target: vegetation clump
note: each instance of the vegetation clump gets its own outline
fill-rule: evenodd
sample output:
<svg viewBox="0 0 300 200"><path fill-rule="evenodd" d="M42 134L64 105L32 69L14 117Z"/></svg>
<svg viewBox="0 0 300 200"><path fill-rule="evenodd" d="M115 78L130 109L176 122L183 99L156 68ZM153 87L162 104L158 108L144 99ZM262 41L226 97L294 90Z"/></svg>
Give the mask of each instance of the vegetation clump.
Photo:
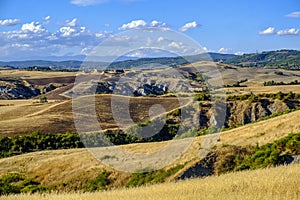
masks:
<svg viewBox="0 0 300 200"><path fill-rule="evenodd" d="M28 178L21 174L17 173L10 173L5 175L0 178L0 195L16 194L21 193L28 193L43 192L49 190L49 188L43 186L38 182L31 180L33 179Z"/></svg>
<svg viewBox="0 0 300 200"><path fill-rule="evenodd" d="M297 81L299 80L295 80L288 83L282 82L284 81L279 82L275 82L274 80L270 81L265 81L263 85L266 86L270 86L285 85L299 85L300 83L300 82Z"/></svg>
<svg viewBox="0 0 300 200"><path fill-rule="evenodd" d="M300 133L295 134L291 134L286 137L282 138L271 143L266 144L261 146L258 145L254 146L241 147L232 145L225 145L217 152L218 156L214 165L215 171L217 174L226 173L232 171L250 170L283 164L288 164L292 160L290 156L299 155L300 153Z"/></svg>
<svg viewBox="0 0 300 200"><path fill-rule="evenodd" d="M253 94L254 93L239 95L230 95L226 97L226 101L242 101L246 100L255 101L259 101L263 98L269 98L275 100L275 99L284 100L300 99L300 94L291 92L285 93L284 93L280 91L276 93L271 93Z"/></svg>
<svg viewBox="0 0 300 200"><path fill-rule="evenodd" d="M161 183L165 181L168 177L174 174L184 167L184 165L178 165L176 166L171 168L167 170L165 170L161 169L156 171L152 171L151 169L147 169L138 171L135 173L133 173L129 181L127 182L126 187L135 187L144 185L149 184Z"/></svg>

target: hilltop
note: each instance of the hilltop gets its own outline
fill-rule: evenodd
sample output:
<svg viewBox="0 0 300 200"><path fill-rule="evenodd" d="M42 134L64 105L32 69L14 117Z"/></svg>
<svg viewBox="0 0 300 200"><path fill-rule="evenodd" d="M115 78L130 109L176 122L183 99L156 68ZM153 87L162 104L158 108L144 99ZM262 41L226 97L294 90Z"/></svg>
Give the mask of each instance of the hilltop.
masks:
<svg viewBox="0 0 300 200"><path fill-rule="evenodd" d="M4 62L0 62L0 66L7 69L11 69L15 68L31 70L43 70L47 71L56 70L79 70L81 66L87 69L119 69L142 68L157 68L155 67L163 68L171 66L178 66L195 62L202 61L216 61L225 60L236 56L232 54L208 53L204 53L196 55L188 56L167 57L147 58L139 58L125 57L119 58L111 63L106 61L100 61L86 60L88 61L80 60L67 60L61 61L39 60L15 61Z"/></svg>
<svg viewBox="0 0 300 200"><path fill-rule="evenodd" d="M294 69L300 69L300 51L294 50L279 50L275 51L265 51L260 53L256 53L246 54L238 56L225 60L224 63L240 66L249 67L262 67L273 68Z"/></svg>

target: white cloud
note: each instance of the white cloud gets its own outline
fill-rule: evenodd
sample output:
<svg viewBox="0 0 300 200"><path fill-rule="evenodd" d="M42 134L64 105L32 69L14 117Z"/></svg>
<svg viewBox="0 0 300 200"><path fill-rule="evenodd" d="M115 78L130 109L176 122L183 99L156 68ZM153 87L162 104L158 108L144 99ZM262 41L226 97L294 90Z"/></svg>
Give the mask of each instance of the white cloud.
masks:
<svg viewBox="0 0 300 200"><path fill-rule="evenodd" d="M243 55L245 53L241 51L237 51L239 52L236 52L233 54L238 55Z"/></svg>
<svg viewBox="0 0 300 200"><path fill-rule="evenodd" d="M183 47L182 44L183 43L179 43L172 41L174 42L172 42L167 46L175 48L180 49Z"/></svg>
<svg viewBox="0 0 300 200"><path fill-rule="evenodd" d="M78 6L87 6L99 4L107 2L109 0L71 0L70 3Z"/></svg>
<svg viewBox="0 0 300 200"><path fill-rule="evenodd" d="M232 50L231 49L222 47L222 49L221 47L218 51L218 53L228 53Z"/></svg>
<svg viewBox="0 0 300 200"><path fill-rule="evenodd" d="M179 29L179 31L184 32L190 29L199 27L199 24L195 21L187 23Z"/></svg>
<svg viewBox="0 0 300 200"><path fill-rule="evenodd" d="M259 32L260 35L273 35L275 34L280 36L293 35L299 35L300 33L300 29L295 28L291 28L277 31L276 32L274 27L270 27L264 30Z"/></svg>
<svg viewBox="0 0 300 200"><path fill-rule="evenodd" d="M158 43L159 41L159 43L164 41L167 40L163 37L159 37L157 40Z"/></svg>
<svg viewBox="0 0 300 200"><path fill-rule="evenodd" d="M300 12L294 12L290 13L284 16L289 17L296 18L300 18Z"/></svg>
<svg viewBox="0 0 300 200"><path fill-rule="evenodd" d="M45 22L46 21L49 21L51 17L49 16L48 16L44 17Z"/></svg>
<svg viewBox="0 0 300 200"><path fill-rule="evenodd" d="M120 30L127 30L139 28L145 27L147 24L144 20L134 20L129 23L125 24L124 24L118 29Z"/></svg>
<svg viewBox="0 0 300 200"><path fill-rule="evenodd" d="M126 24L124 24L118 29L121 30L128 30L132 29L147 28L161 28L167 30L169 29L166 23L155 20L151 21L153 22L148 23L143 20L134 20Z"/></svg>
<svg viewBox="0 0 300 200"><path fill-rule="evenodd" d="M168 28L167 24L163 22L158 22L160 21L153 20L150 24L149 26L151 27L164 28Z"/></svg>
<svg viewBox="0 0 300 200"><path fill-rule="evenodd" d="M293 28L289 28L291 29L279 30L277 33L277 35L283 36L286 35L298 35L300 33L300 29Z"/></svg>
<svg viewBox="0 0 300 200"><path fill-rule="evenodd" d="M44 20L43 25L48 25L50 22L51 17L49 16L47 16L43 18Z"/></svg>
<svg viewBox="0 0 300 200"><path fill-rule="evenodd" d="M58 34L63 37L68 37L73 36L71 37L78 36L84 34L89 34L89 31L83 26L79 26L77 18L75 18L71 20L66 20L66 21L61 27L57 33ZM97 36L96 34L95 36Z"/></svg>
<svg viewBox="0 0 300 200"><path fill-rule="evenodd" d="M75 18L71 20L67 20L64 24L63 26L69 27L73 27L77 26L77 18Z"/></svg>
<svg viewBox="0 0 300 200"><path fill-rule="evenodd" d="M61 34L62 32L61 36L63 37L67 37L71 35L71 34L76 32L77 31L73 28L69 27L61 27L59 31Z"/></svg>
<svg viewBox="0 0 300 200"><path fill-rule="evenodd" d="M28 32L38 33L42 33L48 31L38 22L30 22L32 23L27 23L22 25L21 30L25 32L26 32L30 31Z"/></svg>
<svg viewBox="0 0 300 200"><path fill-rule="evenodd" d="M264 30L259 32L260 35L268 35L275 34L275 28L273 27L268 27L268 28Z"/></svg>
<svg viewBox="0 0 300 200"><path fill-rule="evenodd" d="M17 25L21 23L21 20L17 19L7 19L3 20L0 20L0 26L13 26Z"/></svg>
<svg viewBox="0 0 300 200"><path fill-rule="evenodd" d="M111 32L92 32L85 27L78 24L77 19L67 20L63 25L53 32L51 32L44 26L44 22L32 22L23 24L20 29L11 31L0 32L0 52L1 50L0 60L30 59L42 56L50 56L54 55L59 56L63 56L67 54L74 55L80 55L88 53L88 49L92 49L102 41L111 35Z"/></svg>

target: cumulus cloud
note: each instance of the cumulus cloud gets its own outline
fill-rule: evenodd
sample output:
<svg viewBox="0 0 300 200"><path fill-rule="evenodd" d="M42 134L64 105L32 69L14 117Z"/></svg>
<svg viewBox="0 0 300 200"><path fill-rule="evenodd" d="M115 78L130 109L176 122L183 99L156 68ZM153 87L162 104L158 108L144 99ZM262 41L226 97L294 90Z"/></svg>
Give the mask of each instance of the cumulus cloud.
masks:
<svg viewBox="0 0 300 200"><path fill-rule="evenodd" d="M56 30L52 32L45 27L43 22L32 22L23 24L20 29L11 31L0 32L0 49L1 53L0 58L1 60L22 59L30 59L41 56L53 56L51 55L62 56L67 54L74 55L80 55L88 53L88 50L93 48L105 38L110 36L112 32L92 32L85 27L79 25L77 19L72 19L67 21ZM47 19L51 19L48 16Z"/></svg>
<svg viewBox="0 0 300 200"><path fill-rule="evenodd" d="M159 37L157 40L158 43L159 41L159 43L164 41L167 40L163 37Z"/></svg>
<svg viewBox="0 0 300 200"><path fill-rule="evenodd" d="M275 31L275 28L274 27L270 27L264 30L259 32L260 35L275 35L275 34L280 36L295 35L299 35L300 33L300 29L295 28L291 28L282 30Z"/></svg>
<svg viewBox="0 0 300 200"><path fill-rule="evenodd" d="M218 53L229 53L231 49L222 47L222 49L221 47L218 51Z"/></svg>
<svg viewBox="0 0 300 200"><path fill-rule="evenodd" d="M128 30L132 29L147 28L159 28L168 29L168 27L166 23L155 20L151 21L153 22L148 23L143 20L134 20L126 24L124 24L118 29L121 30Z"/></svg>
<svg viewBox="0 0 300 200"><path fill-rule="evenodd" d="M3 20L0 20L0 26L13 26L17 25L21 23L21 20L17 19L7 19Z"/></svg>
<svg viewBox="0 0 300 200"><path fill-rule="evenodd" d="M44 17L45 22L46 21L49 21L51 17L49 16L48 16Z"/></svg>
<svg viewBox="0 0 300 200"><path fill-rule="evenodd" d="M78 21L77 18L73 18L72 20L67 20L63 25L63 26L70 27L74 27L78 25L77 22Z"/></svg>
<svg viewBox="0 0 300 200"><path fill-rule="evenodd" d="M233 53L236 55L241 55L246 54L244 52L240 51Z"/></svg>
<svg viewBox="0 0 300 200"><path fill-rule="evenodd" d="M120 30L126 30L140 28L144 27L148 24L143 20L134 20L129 23L125 24L124 24L118 29Z"/></svg>
<svg viewBox="0 0 300 200"><path fill-rule="evenodd" d="M268 27L268 28L264 30L259 32L260 35L270 35L275 34L275 28L273 27Z"/></svg>
<svg viewBox="0 0 300 200"><path fill-rule="evenodd" d="M47 16L43 18L44 22L43 21L43 25L48 25L50 22L51 17L49 16Z"/></svg>
<svg viewBox="0 0 300 200"><path fill-rule="evenodd" d="M71 0L70 3L78 6L88 6L104 3L108 1L109 0Z"/></svg>
<svg viewBox="0 0 300 200"><path fill-rule="evenodd" d="M184 32L190 29L199 27L199 24L195 21L187 23L179 29L179 31Z"/></svg>
<svg viewBox="0 0 300 200"><path fill-rule="evenodd" d="M168 28L168 25L166 23L154 20L149 24L150 27L163 28Z"/></svg>
<svg viewBox="0 0 300 200"><path fill-rule="evenodd" d="M183 48L183 44L182 43L174 42L175 41L172 42L167 46L179 49Z"/></svg>
<svg viewBox="0 0 300 200"><path fill-rule="evenodd" d="M295 18L300 18L300 12L299 11L297 12L293 12L286 15L284 16L288 17Z"/></svg>
<svg viewBox="0 0 300 200"><path fill-rule="evenodd" d="M277 33L277 35L283 36L286 35L298 35L300 33L300 29L293 28L289 28L291 29L279 30Z"/></svg>
<svg viewBox="0 0 300 200"><path fill-rule="evenodd" d="M32 23L27 23L22 25L21 30L25 32L41 33L48 31L38 22L30 22Z"/></svg>

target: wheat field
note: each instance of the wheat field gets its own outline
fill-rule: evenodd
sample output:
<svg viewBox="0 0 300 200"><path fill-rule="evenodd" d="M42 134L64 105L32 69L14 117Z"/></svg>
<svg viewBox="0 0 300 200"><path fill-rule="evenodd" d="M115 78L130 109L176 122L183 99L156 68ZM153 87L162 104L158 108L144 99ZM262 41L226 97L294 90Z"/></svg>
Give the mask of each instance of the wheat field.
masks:
<svg viewBox="0 0 300 200"><path fill-rule="evenodd" d="M166 200L176 200L193 199L202 200L224 199L229 200L233 199L254 200L277 200L298 200L300 196L300 189L299 185L300 175L300 164L293 164L295 165L283 166L273 168L261 169L253 171L246 171L226 174L219 176L214 176L201 179L192 179L184 181L175 182L129 189L121 189L91 193L76 193L54 194L28 194L4 196L0 197L0 199L7 200L47 200L75 200L79 199L90 200L100 199L120 200L118 199L127 200L137 199L150 200L157 200L161 199Z"/></svg>

